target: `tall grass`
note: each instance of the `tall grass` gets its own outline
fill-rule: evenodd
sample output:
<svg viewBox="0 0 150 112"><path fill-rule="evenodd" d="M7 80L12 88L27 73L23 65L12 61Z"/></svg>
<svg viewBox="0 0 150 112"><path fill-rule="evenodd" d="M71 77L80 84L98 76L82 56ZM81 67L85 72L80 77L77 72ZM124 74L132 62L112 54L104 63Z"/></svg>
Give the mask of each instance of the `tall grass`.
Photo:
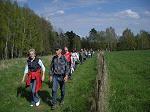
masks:
<svg viewBox="0 0 150 112"><path fill-rule="evenodd" d="M106 53L105 55L107 63L108 70L109 89L110 87L109 94L109 112L150 112L150 50L147 50L143 51L125 51Z"/></svg>

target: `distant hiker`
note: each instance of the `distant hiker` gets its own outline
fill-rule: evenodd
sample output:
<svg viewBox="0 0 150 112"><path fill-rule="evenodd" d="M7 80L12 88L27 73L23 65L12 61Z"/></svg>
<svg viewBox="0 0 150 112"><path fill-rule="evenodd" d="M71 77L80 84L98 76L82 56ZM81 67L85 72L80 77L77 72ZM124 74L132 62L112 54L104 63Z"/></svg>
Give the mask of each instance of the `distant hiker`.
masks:
<svg viewBox="0 0 150 112"><path fill-rule="evenodd" d="M85 59L85 61L88 57L88 53L86 49L84 49Z"/></svg>
<svg viewBox="0 0 150 112"><path fill-rule="evenodd" d="M69 52L67 47L64 47L64 51L65 51L64 55L66 59L69 69L70 73L68 75L70 80L71 78L71 53Z"/></svg>
<svg viewBox="0 0 150 112"><path fill-rule="evenodd" d="M91 53L91 57L93 57L94 53L93 49L91 47L90 51Z"/></svg>
<svg viewBox="0 0 150 112"><path fill-rule="evenodd" d="M26 87L29 87L30 86L32 95L31 98L32 98L31 101L31 105L29 106L39 106L40 102L40 99L38 95L38 91L39 91L42 85L42 81L44 81L45 77L45 67L40 59L36 57L36 54L34 49L30 49L29 52L29 56L27 60L27 63L25 67L24 75L22 80L22 84L24 81L26 77ZM42 73L42 77L41 75Z"/></svg>
<svg viewBox="0 0 150 112"><path fill-rule="evenodd" d="M83 49L81 49L79 55L80 63L82 64L84 60L84 55L85 57Z"/></svg>
<svg viewBox="0 0 150 112"><path fill-rule="evenodd" d="M74 62L75 64L74 69L76 69L76 68L79 63L79 54L75 51L77 50L73 50L72 53L73 64Z"/></svg>
<svg viewBox="0 0 150 112"><path fill-rule="evenodd" d="M71 74L74 72L75 62L73 59L72 55L72 51L71 54Z"/></svg>
<svg viewBox="0 0 150 112"><path fill-rule="evenodd" d="M86 49L84 47L83 54L84 52L83 59L85 62L86 58Z"/></svg>
<svg viewBox="0 0 150 112"><path fill-rule="evenodd" d="M89 49L88 54L88 58L91 58L91 51Z"/></svg>
<svg viewBox="0 0 150 112"><path fill-rule="evenodd" d="M52 61L50 67L50 81L54 82L53 83L52 92L51 109L54 110L56 107L57 100L56 102L57 94L58 86L60 86L61 93L60 104L62 105L64 104L65 88L65 83L68 79L69 69L66 58L64 58L66 57L62 55L62 49L59 47L55 49L56 53L56 54L52 59Z"/></svg>

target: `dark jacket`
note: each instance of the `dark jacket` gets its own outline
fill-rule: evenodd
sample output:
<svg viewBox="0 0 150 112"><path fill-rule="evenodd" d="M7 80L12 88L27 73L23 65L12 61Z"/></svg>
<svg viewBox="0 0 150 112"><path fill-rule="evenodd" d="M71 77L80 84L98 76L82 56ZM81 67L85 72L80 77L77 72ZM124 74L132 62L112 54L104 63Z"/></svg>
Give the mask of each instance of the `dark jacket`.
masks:
<svg viewBox="0 0 150 112"><path fill-rule="evenodd" d="M31 61L30 57L27 61L28 65L28 70L32 72L34 72L41 68L41 67L38 62L39 62L39 58L35 58L33 61Z"/></svg>
<svg viewBox="0 0 150 112"><path fill-rule="evenodd" d="M55 75L53 74L62 75L68 75L70 71L69 67L67 63L67 61L65 57L65 56L62 55L60 58L58 56L54 56L52 59L52 61L50 67L50 75Z"/></svg>

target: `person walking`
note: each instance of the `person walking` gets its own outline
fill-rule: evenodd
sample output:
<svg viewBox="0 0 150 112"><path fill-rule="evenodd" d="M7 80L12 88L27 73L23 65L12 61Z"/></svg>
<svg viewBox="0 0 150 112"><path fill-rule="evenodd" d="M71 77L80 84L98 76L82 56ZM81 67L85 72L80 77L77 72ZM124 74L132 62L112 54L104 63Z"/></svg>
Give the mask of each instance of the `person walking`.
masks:
<svg viewBox="0 0 150 112"><path fill-rule="evenodd" d="M83 49L81 49L79 55L80 63L83 64L84 58L84 53Z"/></svg>
<svg viewBox="0 0 150 112"><path fill-rule="evenodd" d="M27 63L25 67L24 75L21 82L23 83L26 77L26 87L29 87L30 85L31 93L32 93L31 96L31 105L29 106L39 106L40 102L40 99L38 95L38 91L39 91L42 85L42 81L44 81L45 77L45 67L42 62L39 58L37 58L35 51L35 49L30 49L29 52L29 56L27 60ZM42 73L42 77L41 75Z"/></svg>
<svg viewBox="0 0 150 112"><path fill-rule="evenodd" d="M53 111L56 108L57 100L56 101L57 95L58 86L60 86L61 93L60 104L62 105L64 104L65 88L65 81L66 83L68 79L69 69L67 62L67 61L64 55L62 55L62 49L59 47L55 49L56 53L56 54L52 59L50 67L50 82L51 80L53 84L52 89L52 93L51 108Z"/></svg>
<svg viewBox="0 0 150 112"><path fill-rule="evenodd" d="M71 79L71 53L69 52L67 47L64 47L64 55L66 59L69 69L69 71L68 78Z"/></svg>
<svg viewBox="0 0 150 112"><path fill-rule="evenodd" d="M72 53L73 64L74 63L75 63L74 70L76 70L77 66L79 63L79 56L77 52L75 51L77 50L73 50Z"/></svg>

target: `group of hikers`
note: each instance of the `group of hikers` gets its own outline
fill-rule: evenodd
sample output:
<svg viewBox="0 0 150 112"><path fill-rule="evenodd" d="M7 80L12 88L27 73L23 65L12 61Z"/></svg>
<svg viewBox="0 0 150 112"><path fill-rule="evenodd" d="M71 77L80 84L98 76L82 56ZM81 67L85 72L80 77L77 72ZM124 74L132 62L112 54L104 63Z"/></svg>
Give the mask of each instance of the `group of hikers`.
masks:
<svg viewBox="0 0 150 112"><path fill-rule="evenodd" d="M67 47L64 47L63 50L60 46L55 49L56 55L52 58L49 71L49 81L52 82L52 98L50 101L51 105L51 109L53 110L56 108L57 100L56 101L57 96L57 92L59 85L61 92L60 105L63 105L64 103L65 89L65 81L66 83L69 78L71 81L72 77L72 74L76 69L78 65L84 63L84 62L87 58L91 58L93 56L94 52L92 49L88 50L84 49L82 49L79 51L78 51L75 49L73 49L70 53ZM36 56L36 52L35 49L30 49L29 52L26 66L25 67L24 74L22 80L22 84L26 79L26 87L30 87L31 91L31 105L29 106L39 106L40 104L40 98L38 95L38 91L41 89L42 83L45 79L45 67L42 61Z"/></svg>

